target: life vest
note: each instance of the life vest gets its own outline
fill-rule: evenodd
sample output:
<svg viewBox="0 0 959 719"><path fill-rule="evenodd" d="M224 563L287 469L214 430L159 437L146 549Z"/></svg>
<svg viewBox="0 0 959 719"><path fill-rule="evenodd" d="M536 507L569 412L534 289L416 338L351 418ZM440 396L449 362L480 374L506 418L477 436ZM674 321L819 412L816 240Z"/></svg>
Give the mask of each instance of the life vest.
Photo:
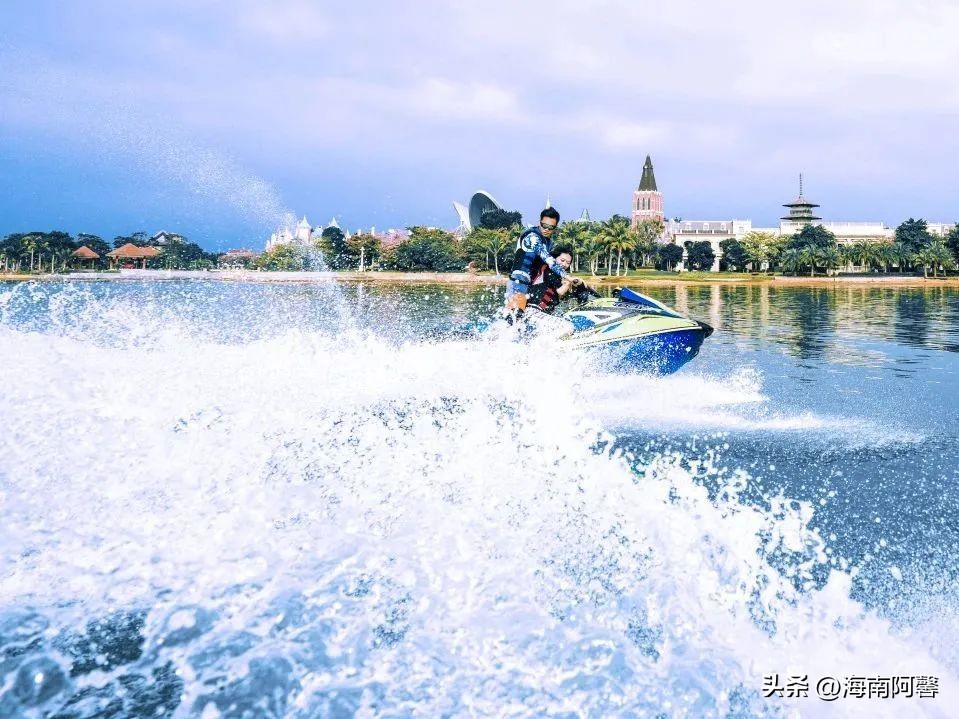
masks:
<svg viewBox="0 0 959 719"><path fill-rule="evenodd" d="M529 283L540 267L545 264L536 252L536 245L542 243L545 247L547 253L551 252L553 245L552 240L545 239L538 227L533 227L523 232L518 239L510 275L512 279L524 281Z"/></svg>
<svg viewBox="0 0 959 719"><path fill-rule="evenodd" d="M534 276L530 291L530 303L535 305L544 312L552 313L560 301L558 291L564 280L541 261L541 268L538 274Z"/></svg>

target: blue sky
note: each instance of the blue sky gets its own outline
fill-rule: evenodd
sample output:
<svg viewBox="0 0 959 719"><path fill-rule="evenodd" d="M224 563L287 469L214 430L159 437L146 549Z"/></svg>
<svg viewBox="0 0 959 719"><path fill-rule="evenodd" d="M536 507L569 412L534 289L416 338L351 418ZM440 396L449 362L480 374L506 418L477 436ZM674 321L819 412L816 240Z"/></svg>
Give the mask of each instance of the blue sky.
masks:
<svg viewBox="0 0 959 719"><path fill-rule="evenodd" d="M751 218L756 225L773 225L797 189L797 174L804 172L807 196L821 204L825 219L897 222L914 215L937 221L957 221L959 88L959 4L951 0L766 2L508 1L355 2L166 0L125 3L102 0L36 0L0 3L0 232L52 229L114 234L164 229L182 232L207 247L260 246L287 211L325 225L334 214L345 228L457 224L451 204L482 188L530 219L549 195L563 215L627 213L646 153L652 154L667 214L692 219Z"/></svg>

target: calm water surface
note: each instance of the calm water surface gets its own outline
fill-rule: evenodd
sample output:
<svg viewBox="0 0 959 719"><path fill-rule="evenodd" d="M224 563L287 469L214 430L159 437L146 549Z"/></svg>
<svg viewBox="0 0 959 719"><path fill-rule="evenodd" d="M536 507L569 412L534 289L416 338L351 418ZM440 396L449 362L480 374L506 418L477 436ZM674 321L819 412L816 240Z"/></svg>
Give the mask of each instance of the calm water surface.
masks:
<svg viewBox="0 0 959 719"><path fill-rule="evenodd" d="M949 289L648 286L640 290L717 329L694 361L671 378L609 376L548 346L449 332L494 314L502 288L479 287L124 281L92 283L0 283L0 365L5 368L0 408L0 716L384 716L717 716L951 716L959 673L959 407L959 292ZM823 675L936 675L942 688L936 700L763 699L764 673Z"/></svg>

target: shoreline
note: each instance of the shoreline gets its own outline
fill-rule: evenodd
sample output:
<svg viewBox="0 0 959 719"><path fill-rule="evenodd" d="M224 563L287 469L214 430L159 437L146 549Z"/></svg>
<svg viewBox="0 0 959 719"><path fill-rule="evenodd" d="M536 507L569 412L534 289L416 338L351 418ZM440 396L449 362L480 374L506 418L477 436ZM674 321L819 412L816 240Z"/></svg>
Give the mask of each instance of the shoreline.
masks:
<svg viewBox="0 0 959 719"><path fill-rule="evenodd" d="M506 275L465 273L369 271L365 272L261 272L241 270L199 271L160 270L123 270L119 272L93 272L44 275L0 274L0 281L85 281L176 280L189 279L234 282L285 282L304 283L327 282L363 282L409 284L502 285L506 283ZM683 273L672 276L662 275L616 277L603 275L597 276L576 274L592 286L693 285L759 285L789 287L826 287L871 285L875 286L929 288L936 287L959 287L959 276L946 277L860 276L813 277L793 276L759 276L745 275L741 277L726 275L713 278L698 276L686 278Z"/></svg>

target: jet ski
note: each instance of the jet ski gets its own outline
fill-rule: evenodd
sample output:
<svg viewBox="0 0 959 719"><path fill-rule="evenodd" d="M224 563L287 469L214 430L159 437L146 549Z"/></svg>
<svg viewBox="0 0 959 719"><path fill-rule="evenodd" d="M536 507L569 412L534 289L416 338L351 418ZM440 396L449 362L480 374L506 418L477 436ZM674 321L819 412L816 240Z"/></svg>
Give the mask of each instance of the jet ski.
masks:
<svg viewBox="0 0 959 719"><path fill-rule="evenodd" d="M704 340L712 334L713 328L705 323L688 318L662 303L627 288L620 289L614 297L603 298L583 284L576 295L581 304L558 316L550 315L531 307L526 312L526 321L535 335L544 332L555 335L563 347L595 355L610 371L664 375L675 372L697 355Z"/></svg>

